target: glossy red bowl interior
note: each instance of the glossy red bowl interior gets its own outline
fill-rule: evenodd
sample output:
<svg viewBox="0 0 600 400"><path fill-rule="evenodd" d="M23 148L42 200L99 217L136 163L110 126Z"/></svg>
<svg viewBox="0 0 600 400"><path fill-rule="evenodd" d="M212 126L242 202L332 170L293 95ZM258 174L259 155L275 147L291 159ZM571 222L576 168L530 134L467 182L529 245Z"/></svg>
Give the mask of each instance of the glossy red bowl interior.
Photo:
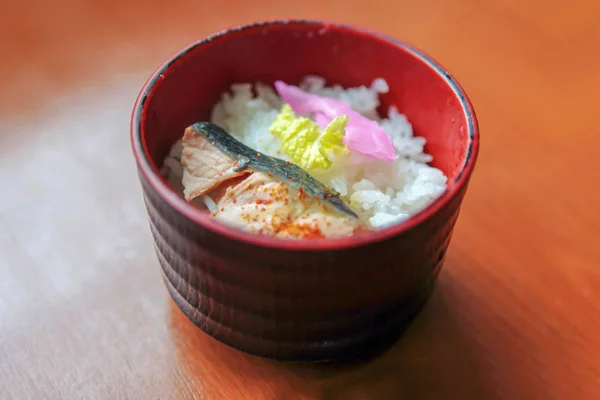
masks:
<svg viewBox="0 0 600 400"><path fill-rule="evenodd" d="M331 360L364 354L396 337L419 311L430 295L444 259L475 162L479 146L477 121L465 93L447 71L425 54L392 38L347 25L310 21L275 21L234 28L204 39L179 52L156 71L144 86L135 105L131 128L131 138L158 258L164 273L165 283L176 303L193 322L206 332L224 343L252 354L284 360ZM429 206L406 221L383 230L341 239L286 240L251 234L222 224L187 203L159 174L159 169L170 148L190 124L207 119L213 106L233 82L256 82L271 83L279 79L296 84L307 74L321 75L331 84L340 84L346 87L368 85L376 78L385 78L391 91L382 97L380 113L385 114L390 105L395 105L412 123L415 134L427 138L426 151L434 156L433 165L441 169L449 178L447 190Z"/></svg>
<svg viewBox="0 0 600 400"><path fill-rule="evenodd" d="M258 245L298 249L330 249L364 244L396 235L423 221L440 208L467 182L475 163L479 145L477 122L471 104L463 90L453 77L428 55L395 39L355 27L312 21L291 21L284 23L275 21L236 28L216 34L181 51L157 70L144 87L137 102L132 120L133 144L141 171L173 206L197 223L236 239ZM386 115L389 105L395 105L408 119L417 135L428 139L424 150L435 158L431 165L442 170L449 179L447 191L429 206L406 221L385 229L350 238L301 241L278 239L246 233L219 223L190 205L180 196L173 194L168 183L159 173L160 166L173 143L180 138L184 129L195 122L209 119L211 109L233 82L259 82L272 84L277 79L296 84L309 73L324 77L329 84L339 84L345 87L368 85L376 78L385 78L392 91L381 96L380 115Z"/></svg>

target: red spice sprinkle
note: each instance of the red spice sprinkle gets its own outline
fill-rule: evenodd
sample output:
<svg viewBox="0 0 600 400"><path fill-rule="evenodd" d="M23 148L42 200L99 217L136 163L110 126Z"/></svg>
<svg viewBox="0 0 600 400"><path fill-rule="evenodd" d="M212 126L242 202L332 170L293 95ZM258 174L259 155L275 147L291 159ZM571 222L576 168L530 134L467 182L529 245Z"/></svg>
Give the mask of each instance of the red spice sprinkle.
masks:
<svg viewBox="0 0 600 400"><path fill-rule="evenodd" d="M298 198L302 200L306 197L306 196L303 190L302 186L301 185L298 191Z"/></svg>
<svg viewBox="0 0 600 400"><path fill-rule="evenodd" d="M218 176L222 176L222 171L218 171L217 174Z"/></svg>
<svg viewBox="0 0 600 400"><path fill-rule="evenodd" d="M260 157L261 157L261 153L257 153L257 156Z"/></svg>
<svg viewBox="0 0 600 400"><path fill-rule="evenodd" d="M270 171L268 174L269 177L273 176L273 175Z"/></svg>
<svg viewBox="0 0 600 400"><path fill-rule="evenodd" d="M223 212L224 210L224 208L221 208L220 211Z"/></svg>
<svg viewBox="0 0 600 400"><path fill-rule="evenodd" d="M235 205L237 202L238 201L234 198L233 197L232 201Z"/></svg>
<svg viewBox="0 0 600 400"><path fill-rule="evenodd" d="M270 199L259 199L255 202L258 204L262 204L267 205L272 203L272 200ZM264 209L263 210L264 212Z"/></svg>
<svg viewBox="0 0 600 400"><path fill-rule="evenodd" d="M265 212L267 210L264 208L265 207L261 208L261 212Z"/></svg>
<svg viewBox="0 0 600 400"><path fill-rule="evenodd" d="M313 238L324 237L324 234L320 230L318 226L309 224L294 224L291 219L289 214L285 220L278 219L273 221L273 235L280 235L286 237Z"/></svg>
<svg viewBox="0 0 600 400"><path fill-rule="evenodd" d="M292 162L288 161L287 163L288 165L292 165Z"/></svg>

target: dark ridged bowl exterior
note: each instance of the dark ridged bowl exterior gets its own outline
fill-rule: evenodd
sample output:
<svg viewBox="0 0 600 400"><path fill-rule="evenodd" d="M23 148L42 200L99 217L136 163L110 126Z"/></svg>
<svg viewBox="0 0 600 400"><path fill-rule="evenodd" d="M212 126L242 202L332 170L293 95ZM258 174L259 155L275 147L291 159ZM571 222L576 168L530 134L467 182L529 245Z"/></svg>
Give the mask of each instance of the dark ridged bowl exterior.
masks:
<svg viewBox="0 0 600 400"><path fill-rule="evenodd" d="M469 138L465 136L464 167L453 178L450 188L431 206L400 227L393 228L387 233L376 233L372 240L348 239L341 245L307 247L282 245L274 238L267 244L261 239L240 239L239 235L216 227L203 216L192 215L182 200L175 200L148 160L152 158L153 147L144 145L142 119L147 118L149 124L160 125L159 113L153 110L144 115L153 85L174 64L173 59L155 74L140 95L132 123L132 139L157 256L163 271L165 284L175 302L190 320L208 334L225 344L251 354L286 361L326 361L368 356L392 344L429 299L444 259L468 184L478 150L478 136L476 120L466 97L460 97L469 125ZM291 22L266 24L274 29L283 25L289 30ZM298 26L320 23L298 21ZM358 29L353 34L370 35ZM453 89L463 96L461 89L457 86ZM339 25L346 31L353 28ZM238 34L246 28L236 28Z"/></svg>
<svg viewBox="0 0 600 400"><path fill-rule="evenodd" d="M299 253L266 248L259 248L230 240L191 222L167 204L142 178L145 200L158 256L170 294L188 318L201 329L221 342L251 354L288 361L319 361L349 358L366 355L390 344L420 310L430 295L443 262L464 193L464 189L443 209L424 223L400 236L369 246L330 252Z"/></svg>

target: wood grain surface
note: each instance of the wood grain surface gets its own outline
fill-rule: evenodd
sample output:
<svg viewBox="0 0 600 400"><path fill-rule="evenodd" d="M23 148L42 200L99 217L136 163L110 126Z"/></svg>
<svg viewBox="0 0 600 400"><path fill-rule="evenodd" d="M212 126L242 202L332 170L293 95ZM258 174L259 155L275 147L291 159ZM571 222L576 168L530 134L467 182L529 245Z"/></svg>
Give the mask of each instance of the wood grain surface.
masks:
<svg viewBox="0 0 600 400"><path fill-rule="evenodd" d="M0 18L0 342L0 399L476 399L600 399L600 198L598 161L600 134L597 112L600 101L600 1L435 0L407 1L308 0L303 2L222 0L213 1L24 0L4 3ZM436 293L421 315L392 349L370 362L316 367L284 365L247 356L217 343L192 326L172 304L162 284L129 145L128 124L133 101L146 78L167 57L190 42L229 25L276 17L308 17L340 20L373 28L409 41L433 55L457 77L471 97L481 122L482 150Z"/></svg>

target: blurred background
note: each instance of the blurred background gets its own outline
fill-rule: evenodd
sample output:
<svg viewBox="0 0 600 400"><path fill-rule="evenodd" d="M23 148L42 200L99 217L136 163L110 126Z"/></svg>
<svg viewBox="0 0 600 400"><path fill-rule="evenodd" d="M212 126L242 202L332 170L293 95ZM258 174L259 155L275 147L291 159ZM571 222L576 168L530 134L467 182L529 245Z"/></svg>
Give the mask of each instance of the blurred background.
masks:
<svg viewBox="0 0 600 400"><path fill-rule="evenodd" d="M600 2L595 0L329 0L286 1L282 0L22 0L0 0L0 241L0 398L172 398L251 398L438 399L597 399L600 394L600 324L597 297L600 292L600 249L596 244L600 229L597 157L600 151L596 110L600 101ZM342 372L289 371L230 351L203 336L171 307L161 282L149 234L128 137L129 117L137 94L150 74L175 52L206 35L234 25L273 18L307 18L340 21L378 30L406 41L432 55L456 77L471 98L479 118L482 141L479 161L463 206L436 294L415 324L394 349L376 363Z"/></svg>
<svg viewBox="0 0 600 400"><path fill-rule="evenodd" d="M84 86L108 86L125 74L135 72L144 78L167 57L182 47L210 33L230 26L258 20L277 18L321 18L358 24L392 34L426 50L451 70L467 88L485 119L488 107L503 107L507 113L512 109L517 92L519 101L530 100L531 112L565 109L569 97L585 95L580 89L597 76L599 70L589 67L591 62L598 62L596 18L600 10L597 2L580 0L574 1L463 0L447 1L436 0L406 1L372 0L323 1L313 0L290 2L271 0L168 1L62 0L51 2L28 0L20 2L4 0L5 7L1 16L0 41L2 56L0 83L3 89L1 108L4 113L25 112L46 102L42 96L58 91L77 90ZM534 101L542 93L553 102Z"/></svg>

